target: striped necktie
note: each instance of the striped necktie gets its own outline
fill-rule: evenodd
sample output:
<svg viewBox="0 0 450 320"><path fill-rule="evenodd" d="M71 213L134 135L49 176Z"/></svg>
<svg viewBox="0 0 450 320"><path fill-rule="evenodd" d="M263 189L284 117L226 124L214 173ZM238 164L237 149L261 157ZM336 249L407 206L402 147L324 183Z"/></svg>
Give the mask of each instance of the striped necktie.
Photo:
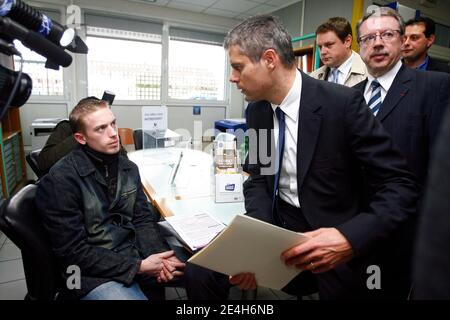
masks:
<svg viewBox="0 0 450 320"><path fill-rule="evenodd" d="M380 84L377 80L373 80L371 84L372 90L371 96L368 103L369 108L371 109L374 115L378 115L377 114L382 105L381 94L381 88Z"/></svg>
<svg viewBox="0 0 450 320"><path fill-rule="evenodd" d="M276 161L275 167L276 171L274 181L273 195L272 208L272 212L274 212L275 201L278 194L279 183L282 161L284 149L285 137L285 115L281 108L277 107L275 111L278 122L279 131L277 148Z"/></svg>

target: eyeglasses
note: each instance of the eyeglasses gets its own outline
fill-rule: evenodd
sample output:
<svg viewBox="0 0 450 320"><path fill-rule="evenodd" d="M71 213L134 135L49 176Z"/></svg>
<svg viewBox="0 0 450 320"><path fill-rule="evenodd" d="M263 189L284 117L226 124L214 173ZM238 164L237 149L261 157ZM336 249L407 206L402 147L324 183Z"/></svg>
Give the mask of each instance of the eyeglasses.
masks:
<svg viewBox="0 0 450 320"><path fill-rule="evenodd" d="M389 42L393 40L396 37L397 33L400 34L400 30L385 30L385 31L381 33L371 34L359 37L358 39L358 43L362 46L370 46L374 44L376 40L377 37L379 36L381 40L385 42Z"/></svg>

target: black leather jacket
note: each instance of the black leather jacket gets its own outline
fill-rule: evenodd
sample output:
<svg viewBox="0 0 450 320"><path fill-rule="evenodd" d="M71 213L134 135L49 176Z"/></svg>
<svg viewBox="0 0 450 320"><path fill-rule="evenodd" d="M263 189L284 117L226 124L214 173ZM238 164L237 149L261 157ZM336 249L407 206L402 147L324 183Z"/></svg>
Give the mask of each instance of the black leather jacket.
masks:
<svg viewBox="0 0 450 320"><path fill-rule="evenodd" d="M67 268L72 265L79 266L81 273L81 289L65 290L64 295L70 298L79 298L104 282L117 281L128 285L134 281L142 259L152 254L170 250L160 233L157 224L160 216L147 200L143 191L137 166L125 157L119 154L117 190L115 198L111 201L108 196L107 186L104 178L95 167L83 149L78 147L63 159L53 166L49 173L40 181L36 196L36 204L43 218L44 224L50 235L53 250L61 266L61 271L65 280L71 275L66 273Z"/></svg>

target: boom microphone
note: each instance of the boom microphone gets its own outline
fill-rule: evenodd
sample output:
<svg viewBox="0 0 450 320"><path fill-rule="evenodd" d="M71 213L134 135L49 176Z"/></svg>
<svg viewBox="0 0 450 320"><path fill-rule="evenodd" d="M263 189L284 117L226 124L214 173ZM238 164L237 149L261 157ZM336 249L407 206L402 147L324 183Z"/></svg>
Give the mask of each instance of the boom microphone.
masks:
<svg viewBox="0 0 450 320"><path fill-rule="evenodd" d="M72 58L69 54L65 52L63 48L59 47L35 32L27 29L21 25L13 21L9 18L0 18L0 31L8 36L19 40L27 47L48 59L51 63L65 67L67 67L72 63Z"/></svg>
<svg viewBox="0 0 450 320"><path fill-rule="evenodd" d="M39 11L19 0L0 0L0 16L8 17L33 31L37 32L55 44L65 47L69 45L73 40L75 36L75 31L70 28L66 28Z"/></svg>

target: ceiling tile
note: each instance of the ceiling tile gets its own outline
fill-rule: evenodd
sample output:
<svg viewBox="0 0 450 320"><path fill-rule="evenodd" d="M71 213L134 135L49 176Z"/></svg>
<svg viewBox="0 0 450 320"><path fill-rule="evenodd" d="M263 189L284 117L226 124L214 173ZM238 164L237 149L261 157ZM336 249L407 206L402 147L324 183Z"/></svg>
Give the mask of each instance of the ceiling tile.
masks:
<svg viewBox="0 0 450 320"><path fill-rule="evenodd" d="M259 5L258 3L245 0L220 0L212 6L212 8L231 11L233 12L242 13L247 11Z"/></svg>
<svg viewBox="0 0 450 320"><path fill-rule="evenodd" d="M209 14L221 16L234 18L236 16L240 14L240 13L226 10L222 10L213 8L209 8L205 10L204 13Z"/></svg>
<svg viewBox="0 0 450 320"><path fill-rule="evenodd" d="M294 0L289 1L287 0L270 0L265 4L272 5L281 7L285 7L292 4L297 2L301 2L301 0L294 1Z"/></svg>
<svg viewBox="0 0 450 320"><path fill-rule="evenodd" d="M245 12L245 14L250 15L266 14L274 11L278 8L274 6L264 5L266 4L262 4L258 6Z"/></svg>
<svg viewBox="0 0 450 320"><path fill-rule="evenodd" d="M208 7L204 6L195 5L191 3L181 2L176 1L172 1L166 6L172 8L196 12L201 12L206 8Z"/></svg>
<svg viewBox="0 0 450 320"><path fill-rule="evenodd" d="M170 0L156 0L156 2L147 1L145 0L130 0L133 2L138 2L145 3L153 5L165 6Z"/></svg>
<svg viewBox="0 0 450 320"><path fill-rule="evenodd" d="M182 1L175 0L170 1L173 2L180 2L189 3L194 5L208 7L218 1L216 0L180 0Z"/></svg>

